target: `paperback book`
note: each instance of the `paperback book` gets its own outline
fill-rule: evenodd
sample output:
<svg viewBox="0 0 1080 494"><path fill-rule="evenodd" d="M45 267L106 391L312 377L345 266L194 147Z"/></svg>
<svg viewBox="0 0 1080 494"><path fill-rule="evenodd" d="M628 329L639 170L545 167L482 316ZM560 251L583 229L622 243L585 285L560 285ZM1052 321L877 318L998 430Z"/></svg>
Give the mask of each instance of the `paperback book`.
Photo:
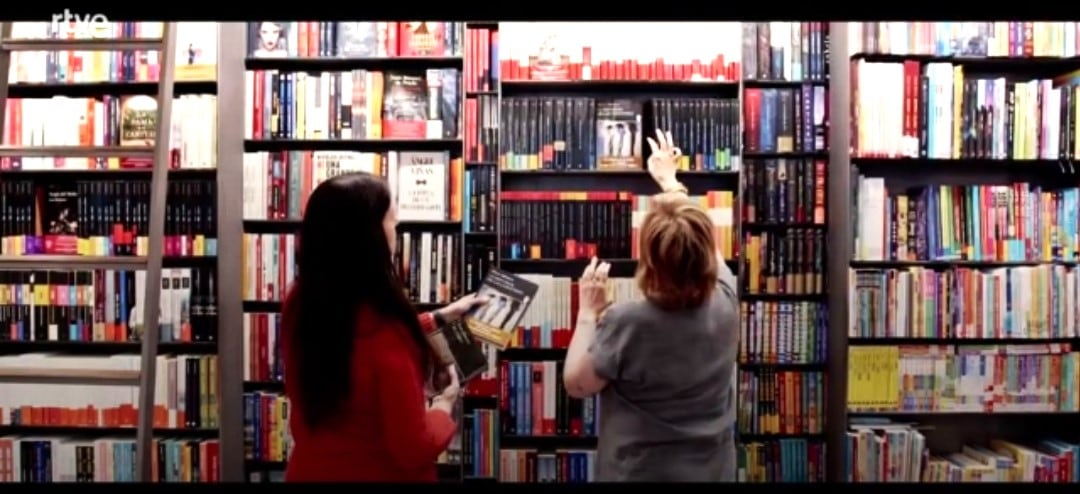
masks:
<svg viewBox="0 0 1080 494"><path fill-rule="evenodd" d="M445 326L428 335L429 341L437 357L442 365L454 365L458 371L461 382L466 382L488 370L489 366L488 358L481 346L480 342L473 338L468 329L461 321L456 321Z"/></svg>
<svg viewBox="0 0 1080 494"><path fill-rule="evenodd" d="M501 350L506 348L511 340L518 323L536 296L539 286L519 276L496 269L491 269L476 294L480 297L486 297L489 302L472 310L464 319L466 324L473 335L480 340L492 344Z"/></svg>

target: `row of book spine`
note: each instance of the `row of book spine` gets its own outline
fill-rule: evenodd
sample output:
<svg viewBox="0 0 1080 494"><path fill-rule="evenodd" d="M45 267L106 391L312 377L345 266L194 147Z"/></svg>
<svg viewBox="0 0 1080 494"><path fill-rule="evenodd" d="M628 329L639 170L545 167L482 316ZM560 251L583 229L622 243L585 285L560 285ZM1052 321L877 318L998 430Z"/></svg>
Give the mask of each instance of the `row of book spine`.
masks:
<svg viewBox="0 0 1080 494"><path fill-rule="evenodd" d="M860 84L860 88L867 87L882 91L881 97L869 98L869 102L886 101L898 98L909 99L917 104L912 107L918 109L909 115L903 114L893 116L889 113L892 109L867 107L865 115L876 119L863 121L856 118L856 125L858 125L861 133L863 128L880 130L894 127L901 130L892 134L869 136L856 147L856 152L859 156L868 157L879 157L922 156L930 158L962 158L1003 159L1007 158L1020 159L1054 159L1071 156L1075 150L1075 146L1071 144L1071 134L1067 133L1071 123L1070 96L1068 92L1061 92L1055 93L1044 89L1046 84L1040 80L1034 80L1034 83L1019 84L1011 81L1007 84L998 84L996 80L966 79L962 71L957 76L957 69L949 68L949 79L937 78L936 73L945 71L943 67L935 67L932 71L928 68L925 72L915 71L915 77L908 76L909 69L900 64L899 73L903 82L900 86L899 96L891 96L882 89L893 85L876 83ZM815 266L816 262L823 261L824 256L820 254L821 249L815 247L812 239L819 234L820 228L816 229L812 226L806 229L811 230L809 234L802 232L796 233L795 229L807 227L803 225L799 225L782 232L780 236L775 236L773 232L753 232L753 235L745 235L746 242L742 242L743 246L741 250L743 267L750 276L744 279L744 286L748 292L771 294L808 295L817 295L825 292L825 286L817 279L823 271L821 266ZM1072 246L1065 241L1055 240L1059 243L1040 243L1043 232L1051 226L1032 225L1023 233L1019 233L1013 238L992 238L985 242L978 238L976 231L981 229L972 225L972 232L949 233L950 238L946 238L942 241L923 241L928 243L922 246L916 241L900 243L896 240L888 240L887 234L881 230L875 232L872 227L867 226L867 232L865 238L871 239L881 245L888 245L884 242L899 243L904 246L894 246L894 248L885 248L878 246L874 252L882 252L888 249L899 252L903 249L911 253L896 254L895 258L899 261L910 258L914 261L948 261L948 259L961 258L967 259L971 256L981 255L987 259L998 259L1005 262L1031 261L1031 259L1045 259L1045 261L1071 261L1067 255ZM1066 270L1044 269L1045 273L1038 271L1039 267L1025 271L1011 268L992 279L978 272L968 273L959 272L954 275L947 273L943 276L917 275L924 279L911 285L932 286L973 286L972 293L976 293L978 286L989 286L992 290L994 281L997 277L1038 280L1056 277L1062 277L1063 282L1048 281L1044 283L1047 288L1045 298L1058 302L1050 304L1049 310L1040 304L1032 303L1030 308L1016 309L1025 311L1026 321L1035 321L1035 323L1025 322L1012 323L1013 318L1005 318L995 315L985 315L986 309L978 309L978 304L972 303L970 308L971 312L972 324L981 324L983 328L974 330L974 334L991 334L1002 337L1008 337L1013 334L1039 334L1043 331L1058 331L1061 326L1044 322L1048 320L1070 321L1072 318L1067 314L1070 289L1069 274ZM827 143L819 145L814 124L805 122L814 122L820 117L812 110L803 115L801 110L789 113L785 110L767 109L769 99L776 97L779 108L785 108L785 98L792 98L795 102L806 91L796 91L785 97L781 91L772 96L765 92L761 92L762 106L759 110L761 119L752 119L751 122L759 122L756 132L745 134L739 129L735 135L741 136L747 145L753 142L761 143L751 150L759 152L818 152L827 149ZM1032 23L1030 27L1022 25L1018 29L1010 24L1002 26L998 24L984 23L993 25L989 26L989 44L994 47L982 54L991 56L1000 55L1069 56L1066 43L1060 43L1053 40L1069 40L1068 27L1055 26L1062 23ZM796 335L782 336L785 326L797 328L801 328L800 323L783 322L786 313L791 313L793 318L814 316L798 316L794 314L800 309L778 307L774 309L770 307L761 307L762 319L774 312L778 317L772 322L760 322L756 331L762 336L754 336L750 341L758 341L756 350L746 349L744 360L754 360L753 354L765 357L757 357L762 362L769 362L774 359L781 363L786 359L815 361L817 357L801 357L820 355L823 343L807 343L813 339L804 335ZM721 147L716 147L706 138L703 143L690 143L687 148L695 151L688 155L694 160L687 164L687 169L709 171L717 170L722 172L727 165L734 170L738 170L740 165L716 164L725 162L729 147L723 144L724 129L718 129L715 133L717 142L721 143ZM795 48L799 42L799 36L793 35L792 48L787 49L792 53L788 53L783 49L777 51L774 46L769 50L769 67L775 67L779 58L782 66L778 71L770 71L768 77L757 77L761 79L809 80L821 80L821 76L814 76L815 72L814 65L821 62L811 62L802 64L801 68L785 68L783 61L790 59L792 64L797 64L791 54L802 52L805 48ZM908 80L915 80L928 86L932 83L937 92L946 93L950 95L949 103L937 102L933 105L947 105L946 108L955 108L948 113L954 116L942 122L925 120L919 115L930 115L930 110L922 107L931 108L930 98L920 98L921 93L915 89L909 89ZM815 219L811 221L792 219L800 216L794 212L801 208L805 218L807 207L804 202L798 205L787 204L788 199L778 199L774 201L770 199L768 204L764 205L754 204L764 211L771 209L773 213L766 213L763 217L770 218L770 214L783 219L772 219L763 223L796 224L801 223L822 224ZM626 79L635 79L637 74L652 74L652 68L640 69L635 66L613 65L603 65L608 62L599 62L591 61L575 69L582 71L587 67L591 73L594 67L597 74L610 74L601 78ZM488 161L484 157L483 149L490 147L501 148L497 142L492 147L490 142L499 140L490 135L490 114L488 118L477 117L478 121L487 121L487 123L477 123L478 130L473 134L476 138L475 153L476 161ZM621 239L612 237L616 242L605 240L604 236L589 237L581 236L581 241L584 245L581 251L573 248L573 256L580 256L579 252L589 253L591 249L596 251L609 249L621 256L633 258L633 252L625 254L612 246L601 246L605 243L631 243ZM540 255L535 256L521 254L527 258L545 258L544 252L557 252L561 246L557 245L553 248L543 245L546 241L527 238L522 241L510 243L521 243L523 248L513 248L512 253L519 251L529 254L539 251ZM495 64L489 64L484 68L476 68L481 74L470 91L468 84L466 91L480 92L485 91L490 91L492 81L497 81L498 75L491 76L492 72L500 72L500 68L492 68ZM865 330L874 335L893 335L897 329L910 328L918 328L918 324L913 317L905 317L902 322L890 322L882 323L887 329L881 331L875 330ZM713 70L719 75L712 77L725 77L727 69L719 70L712 68L695 69L693 61L679 65L671 70L676 76L680 74L687 74L688 79L699 71L706 76ZM473 209L471 205L466 211L463 205L460 211L463 216L468 211L476 216L487 217L488 221L476 222L477 227L469 231L481 231L485 228L497 228L498 223L490 221L492 214L489 205L486 214L482 208ZM923 313L934 313L939 310L947 313L968 312L968 307L952 309L961 305L951 306L944 305L939 308L931 308L909 309L913 311L923 310ZM976 198L984 192L960 192L954 192L960 201L969 201L963 197L972 197L973 211L977 211L982 203ZM746 251L746 246L755 242L762 243L771 246L776 245L766 254L760 254L755 251ZM1049 200L1054 209L1058 200L1068 204L1067 195L1061 195L1062 199L1055 199L1056 196L1045 199L1045 192L1039 191L1034 197L1039 200L1041 205ZM918 201L923 200L930 204L925 207L930 211L934 211L935 203L942 200L943 193L939 193L934 199L924 199L914 200L908 204L916 204L912 210L920 208ZM1009 106L1009 104L997 105L999 95L1004 95L1004 102L1012 102L1018 99L1028 98L1033 102L1041 102L1037 105L1026 104ZM784 479L784 476L774 476L771 472L761 476L756 473L746 473L746 479ZM491 192L481 192L485 195L491 195L497 197L502 197L501 192L497 191L497 186L485 188L477 185L477 190L491 190ZM986 222L1011 222L1011 215L1016 213L1001 212L1005 219L989 218ZM804 453L781 453L778 457L786 457L785 454L797 457L801 454L801 462L807 463L807 457L813 454ZM930 334L963 334L944 328L940 330L929 329ZM887 218L886 222L877 221L878 224L890 225L889 219L891 214L887 208L880 214L880 218ZM809 99L804 99L813 107L817 106L815 92L811 88ZM1031 114L1017 114L1013 107L1033 108ZM495 204L495 217L501 217L499 209L505 205L492 200L486 204ZM805 29L811 40L814 35L814 23L804 23L809 25ZM940 50L933 49L926 51L916 48L915 53L943 54ZM274 267L273 276L275 280L285 279L287 283L288 277L278 278L282 270ZM741 208L741 213L730 213L735 217L745 217L747 210L745 204ZM934 40L954 35L942 35L935 32L929 37ZM879 258L886 258L885 254L880 255L867 256L866 261L872 261ZM496 38L489 31L486 38L489 46L495 44L490 42ZM805 44L807 50L812 54L815 50L820 53L821 49ZM551 479L538 475L529 475L525 472L524 478ZM808 470L804 472L797 473L797 476L805 475L811 479L815 476ZM792 174L786 173L776 173L774 179L782 179L781 175L788 178ZM798 202L798 192L785 192L784 197L788 194L797 198L792 200ZM941 238L946 237L938 233L929 233L925 236ZM931 134L921 129L941 129L942 131ZM668 69L663 64L656 74L663 74ZM867 78L875 76L869 73L876 69L872 67L866 69ZM763 65L766 57L757 56L757 63ZM515 74L519 68L509 64L511 74ZM898 125L891 123L893 117L901 117L896 122L905 122ZM874 223L875 216L868 216L867 225ZM258 211L270 211L262 206L253 206ZM959 221L965 225L976 223L967 221L961 217ZM473 101L479 101L487 95L476 95ZM765 289L757 292L750 288L754 285ZM758 466L746 467L746 472L755 471ZM788 29L794 32L801 32L805 28L800 25L798 29ZM1014 30L1021 31L1021 36L1017 38L1012 34ZM806 72L809 76L800 77L794 76L800 72ZM936 325L947 326L946 322L940 324L935 320L930 326ZM909 227L912 232L919 231L920 226ZM468 141L469 130L465 130L463 138ZM920 252L929 252L930 257L921 257ZM507 49L511 52L515 51L515 45L511 44ZM468 46L464 50L468 53L469 35L464 39ZM911 330L917 335L923 335L922 330ZM805 174L801 174L803 180L812 182ZM250 299L275 299L272 297L256 297ZM769 175L766 171L764 183L768 184ZM501 122L497 120L496 129L502 129ZM957 130L965 137L959 138L955 137ZM891 68L880 68L880 75ZM251 235L266 236L268 233L253 233ZM611 62L618 61L619 56L612 56ZM468 92L464 105L469 107ZM983 99L982 93L994 96ZM794 108L805 108L805 105L793 105ZM1016 195L1027 197L1027 190L1022 193ZM256 271L261 271L267 269L265 264ZM988 227L988 231L994 231L993 223ZM762 30L762 26L756 26L759 35ZM465 245L463 251L469 252L469 245ZM403 267L403 271L410 271L412 267ZM942 134L942 141L937 141L938 134ZM1027 216L1043 216L1041 211L1036 214ZM296 217L293 213L289 212L286 217ZM950 324L961 325L967 322L956 322ZM1067 332L1070 325L1066 324L1066 334L1076 334ZM1054 125L1063 131L1050 129ZM700 154L702 158L699 166L697 158ZM797 184L790 189L802 189ZM751 455L750 450L745 449L747 457ZM1043 24L1052 25L1039 30ZM747 222L746 228L754 228L751 224ZM1052 47L1059 45L1066 47L1058 49ZM750 268L758 264L766 267ZM892 277L891 273L882 273L887 277ZM424 136L433 135L424 130ZM553 157L553 163L562 158ZM803 237L808 237L812 240L799 240ZM555 479L564 479L555 473ZM935 111L933 115L938 116L943 114ZM743 70L747 70L744 57ZM879 39L877 35L873 35L869 38ZM553 344L540 344L544 346L556 346ZM771 451L771 446L761 451ZM467 74L464 79L475 77ZM1031 126L1031 122L1037 122L1037 126ZM705 135L713 135L710 131L706 131ZM816 205L811 205L809 209L816 209ZM754 455L762 454L754 449ZM918 122L913 129L912 121ZM894 232L901 229L893 226ZM812 328L821 328L816 323ZM562 132L556 129L551 132L557 133ZM424 284L421 280L413 284ZM879 53L880 49L869 50ZM736 235L744 236L740 233L730 233ZM430 303L438 303L435 298ZM877 328L872 323L869 328ZM778 39L771 34L769 38ZM87 143L95 143L98 141L87 141ZM482 35L476 39L485 39ZM536 160L542 162L542 156ZM753 261L754 257L758 257L758 261ZM970 261L979 261L976 257ZM949 304L958 304L955 300ZM632 225L631 234L626 236L632 238ZM420 290L421 294L429 291ZM431 121L430 114L426 120ZM1042 296L1036 292L1035 297ZM789 357L778 357L785 354ZM590 142L594 150L589 152L597 152ZM908 222L900 222L901 226ZM496 58L488 57L489 61ZM23 144L22 140L15 143ZM1015 38L1021 41L1011 41ZM770 46L776 43L770 41ZM921 41L915 43L918 47ZM1000 46L1005 46L1003 52ZM336 53L326 53L334 56ZM1052 217L1050 213L1044 216ZM901 233L895 233L898 238ZM727 67L721 63L720 67ZM889 39L884 36L880 39ZM468 108L465 113L468 117ZM351 158L345 161L352 162ZM1037 254L1028 254L1033 251ZM487 146L480 144L486 142ZM694 149L701 147L700 151ZM862 102L862 97L857 100ZM945 219L940 223L945 224ZM564 250L566 245L561 245ZM861 329L858 334L863 334ZM864 115L862 111L858 115ZM468 224L474 224L471 220ZM529 342L533 337L529 336ZM772 256L778 257L773 260ZM868 63L864 65L874 65ZM980 252L984 254L974 254ZM1067 254L1058 254L1062 252ZM810 319L815 321L819 319Z"/></svg>
<svg viewBox="0 0 1080 494"><path fill-rule="evenodd" d="M4 145L31 149L23 156L7 152L1 159L0 254L6 257L41 255L113 257L148 256L152 160L140 153L164 138L171 172L168 181L159 325L159 348L152 419L151 481L162 482L215 482L221 480L220 421L220 373L217 352L219 305L217 255L217 82L218 23L184 23L177 26L178 56L172 113L167 135L157 135L158 101L152 96L161 74L160 55L146 50L98 51L12 52L2 137ZM79 370L89 375L139 371L147 274L145 270L63 268L43 265L39 270L0 272L0 372ZM0 482L132 482L137 480L135 431L139 413L139 387L5 382L0 383ZM108 34L55 31L56 22L15 22L10 33L15 39L161 38L161 22L109 23ZM51 157L32 150L42 146L87 150L86 158L67 151ZM113 156L101 148L116 148Z"/></svg>
<svg viewBox="0 0 1080 494"><path fill-rule="evenodd" d="M470 291L497 257L526 260L584 258L595 254L614 259L636 259L636 228L644 214L647 195L620 191L503 190L496 171L590 171L630 145L630 162L640 167L643 153L633 145L598 138L595 119L625 103L599 99L503 98L487 93L499 87L499 78L531 79L519 65L490 63L497 55L464 60L464 177L461 191L471 200L460 209L464 232L496 233L497 246L465 237L466 274L464 292ZM745 256L744 267L754 280L743 284L757 294L819 295L824 292L823 247L825 160L795 155L825 151L825 92L811 84L801 88L752 90L758 103L741 109L737 99L652 98L633 111L652 128L671 128L687 157L681 168L693 172L741 172L776 193L757 195L740 207L736 190L715 186L694 195L716 221L720 252L734 262ZM558 362L511 362L491 354L492 369L469 387L497 397L499 404L494 409L466 412L460 451L465 476L513 481L577 481L591 479L591 457L570 452L547 455L500 445L498 438L594 435L596 425L583 418L596 412L565 410L555 384L548 401L547 381L558 382ZM327 152L306 157L293 153L250 155L245 181L256 191L246 204L245 219L298 218L306 194L320 179L273 171L313 165L321 177L357 169L384 174L390 162L378 154ZM761 312L754 322L755 344L741 350L743 362L821 362L825 345L820 328L827 322L820 301L774 303L761 300L746 302ZM572 278L525 273L541 286L541 294L521 321L511 347L528 349L565 348L573 331L576 289ZM245 270L245 300L278 300L296 268L288 255L288 234L249 233ZM729 80L739 79L738 63L661 63L643 67L597 57L583 63L572 61L569 75L599 79L690 79L694 74ZM823 81L823 38L820 24L797 22L784 46L771 50L769 66L791 81ZM282 375L276 349L278 321L276 314L256 313L245 316L246 380L273 381ZM776 480L782 477L756 474L771 462L814 462L817 470L794 473L788 480L823 479L823 449L814 443L802 447L773 448L788 426L773 433L744 424L746 434L778 435L740 450L760 463L745 480ZM385 138L385 122L350 120L351 137L327 129L347 128L335 122L324 124L312 106L295 111L319 119L319 126L299 136L307 139ZM526 25L508 40L490 27L466 29L465 54L486 50L521 51ZM253 425L249 442L274 445L273 417L262 413L267 425ZM248 459L274 462L284 460L283 446L265 446ZM617 299L639 297L630 279L615 279L612 287ZM739 159L744 142L754 142L753 153L776 153L776 158ZM748 411L764 392L747 383L741 386ZM362 107L366 115L387 114L372 92ZM758 120L753 138L745 138L739 123L746 115ZM739 232L739 222L785 227L778 230ZM802 435L819 431L821 423L790 429ZM355 134L357 128L381 126L384 133ZM414 284L426 285L405 266L402 275ZM804 406L820 410L821 393ZM808 375L808 382L821 383L821 373ZM524 380L541 390L521 391ZM800 396L810 397L816 386L808 385ZM721 49L737 53L739 42ZM751 253L735 246L757 245Z"/></svg>
<svg viewBox="0 0 1080 494"><path fill-rule="evenodd" d="M1080 54L1076 22L849 22L848 45L851 54L852 258L848 273L847 434L843 452L844 480L851 482L1077 482L1080 478L1075 457L1080 448L1075 436L1056 426L1077 412L1076 316L1077 202L1077 190L1053 175L1060 161L1067 171L1078 150L1074 134L1077 94L1071 85L1057 86L1035 62L1063 63ZM977 415L1001 433L973 433L966 419Z"/></svg>

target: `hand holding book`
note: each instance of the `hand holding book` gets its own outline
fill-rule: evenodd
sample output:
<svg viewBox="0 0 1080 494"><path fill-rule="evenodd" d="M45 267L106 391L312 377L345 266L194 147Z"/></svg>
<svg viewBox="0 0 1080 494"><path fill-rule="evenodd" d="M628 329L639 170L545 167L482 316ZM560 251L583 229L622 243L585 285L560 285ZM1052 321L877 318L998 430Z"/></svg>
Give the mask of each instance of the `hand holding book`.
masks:
<svg viewBox="0 0 1080 494"><path fill-rule="evenodd" d="M436 311L446 322L453 322L461 319L467 313L477 307L483 306L488 303L490 299L486 296L480 296L473 293L464 296L443 308Z"/></svg>
<svg viewBox="0 0 1080 494"><path fill-rule="evenodd" d="M449 378L449 382L432 400L431 408L440 409L452 415L454 406L460 397L461 392L461 388L457 370L455 365L451 364L439 373Z"/></svg>

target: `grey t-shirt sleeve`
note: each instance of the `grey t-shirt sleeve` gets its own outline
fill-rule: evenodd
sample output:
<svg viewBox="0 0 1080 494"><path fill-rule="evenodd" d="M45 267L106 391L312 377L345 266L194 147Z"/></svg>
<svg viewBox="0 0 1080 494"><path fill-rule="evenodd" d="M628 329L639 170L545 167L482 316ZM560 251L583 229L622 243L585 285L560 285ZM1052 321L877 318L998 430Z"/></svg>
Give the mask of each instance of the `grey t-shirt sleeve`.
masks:
<svg viewBox="0 0 1080 494"><path fill-rule="evenodd" d="M616 380L619 376L622 364L622 357L624 348L627 344L629 335L629 328L619 327L618 320L618 313L615 307L610 307L604 314L598 322L593 343L589 347L588 352L593 364L594 369L598 376L608 381Z"/></svg>

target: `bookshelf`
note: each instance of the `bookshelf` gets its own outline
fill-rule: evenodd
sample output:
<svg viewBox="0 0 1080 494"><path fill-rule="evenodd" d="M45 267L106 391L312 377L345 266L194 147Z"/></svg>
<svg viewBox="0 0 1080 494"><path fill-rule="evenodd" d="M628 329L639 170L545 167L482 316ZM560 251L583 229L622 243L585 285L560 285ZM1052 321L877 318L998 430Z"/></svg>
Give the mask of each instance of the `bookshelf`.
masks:
<svg viewBox="0 0 1080 494"><path fill-rule="evenodd" d="M826 270L830 262L826 253L827 181L829 173L828 138L829 44L832 36L827 22L742 22L742 111L745 136L740 199L740 287L741 333L738 384L739 475L742 482L826 481L829 452L825 440L828 427L828 375L825 363L830 342L828 335L829 306Z"/></svg>
<svg viewBox="0 0 1080 494"><path fill-rule="evenodd" d="M851 298L851 312L833 311L833 335L844 343L831 355L830 372L838 372L830 392L843 401L844 427L831 429L832 440L855 452L853 461L864 461L884 423L903 424L884 438L890 448L900 444L932 455L920 477L910 461L872 460L869 469L837 464L836 480L1072 482L1073 459L1080 446L1075 427L1080 406L1076 398L1076 293L1075 139L1075 87L1057 88L1052 79L1080 68L1074 22L922 23L849 23L845 46L833 46L838 59L834 80L849 81L841 99L832 100L833 115L848 114L852 124L832 127L833 142L851 142L850 148L833 150L852 166L834 166L829 187L845 192L846 214L832 214L839 225L829 244L850 273L830 272L839 284L832 289ZM1021 471L1009 467L1028 458L1040 466ZM893 477L881 479L872 467L890 467ZM1062 475L1047 464L1062 466Z"/></svg>
<svg viewBox="0 0 1080 494"><path fill-rule="evenodd" d="M447 210L444 218L412 219L400 208L398 263L424 258L418 250L428 245L441 250L436 263L449 274L446 288L413 295L419 311L435 309L463 295L467 241L463 231L461 184L467 167L462 123L467 91L462 78L466 62L463 52L464 24L435 22L424 24L445 33L444 49L414 55L404 38L409 22L353 23L292 21L255 23L259 36L274 31L286 42L275 46L275 53L256 52L257 31L246 24L230 27L237 66L230 71L238 116L233 117L236 143L234 184L242 184L243 192L231 201L236 228L231 231L241 248L232 254L238 268L231 276L240 312L233 321L240 330L234 335L237 355L234 405L244 412L235 436L246 448L238 455L243 480L257 482L281 480L289 451L282 369L276 343L282 297L295 274L294 250L304 201L319 183L344 172L365 171L380 175L395 183L399 166L420 155L447 164ZM382 118L383 93L393 84L404 88L414 75L424 80L424 85L441 87L437 116L421 123L419 131L406 120ZM440 477L461 479L456 443L440 462ZM398 39L393 43L363 43L362 25L378 26L380 39ZM408 285L416 287L428 283L410 272L418 272L407 266L401 268ZM322 35L338 43L322 44L315 42ZM349 111L347 119L338 113L340 107Z"/></svg>
<svg viewBox="0 0 1080 494"><path fill-rule="evenodd" d="M215 389L203 385L217 366L215 178L216 100L216 25L212 23L113 23L107 40L58 40L45 22L2 24L4 50L27 50L4 55L0 67L5 103L0 175L5 201L1 263L7 327L0 339L0 448L9 452L0 463L0 481L129 481L141 478L163 481L216 481L218 470L167 472L160 466L165 459L185 460L200 456L215 463L220 444ZM149 53L179 41L192 58L176 64ZM136 443L166 452L163 459L136 467ZM75 469L75 459L117 464L116 471ZM160 301L162 318L143 327L144 308ZM174 170L155 183L151 169L154 163ZM45 457L29 458L19 448L51 448ZM10 462L37 470L38 479L26 479ZM133 122L122 130L110 118ZM165 217L164 236L156 219L155 213ZM153 428L135 430L142 418ZM169 143L154 140L167 130ZM170 284L154 290L158 277ZM174 399L186 387L186 400ZM61 42L71 49L56 51Z"/></svg>
<svg viewBox="0 0 1080 494"><path fill-rule="evenodd" d="M852 105L861 96L854 63L918 62L920 69L932 63L956 62L969 74L992 74L1018 80L1059 76L1080 66L1075 57L948 57L923 55L857 54L863 35L849 33L850 23L828 23L828 45L818 52L827 65L827 80L799 82L747 74L746 40L737 24L730 32L739 39L725 60L742 62L736 75L724 81L641 81L624 75L616 80L528 81L500 62L523 59L515 43L528 44L514 23L466 23L461 60L298 58L246 62L247 28L236 23L223 23L219 101L231 108L243 108L248 99L244 85L246 68L291 70L412 69L445 63L463 70L462 139L424 141L275 139L269 142L245 140L246 115L240 111L220 114L218 184L244 184L244 153L296 150L383 152L397 150L448 151L463 159L465 204L460 220L407 227L456 235L461 239L461 293L473 292L489 265L530 276L556 297L568 298L586 261L555 256L512 255L511 240L521 235L506 225L513 217L540 218L539 214L528 215L530 199L560 191L622 191L646 195L656 191L646 172L538 167L519 160L536 151L509 132L518 121L511 102L537 98L713 99L735 101L739 146L727 157L739 159L739 168L679 173L692 195L717 190L733 192L731 235L740 250L730 266L738 269L742 304L819 304L828 319L811 326L821 338L797 358L781 361L746 351L738 369L745 375L821 376L817 425L776 434L761 430L740 430L740 453L745 457L754 444L825 443L825 472L819 463L795 476L850 481L846 459L853 419L916 423L932 452L955 453L988 437L1024 442L1049 437L1077 443L1070 435L1078 415L1070 403L1064 410L998 407L991 413L964 408L924 411L914 406L849 410L848 395L861 382L849 375L851 360L866 348L944 344L969 349L1004 343L1030 346L1080 343L1075 332L1018 339L974 333L960 338L932 338L918 332L904 338L888 333L848 333L857 319L848 309L853 299L852 270L961 271L968 273L1048 269L1073 270L1072 262L1047 263L1041 260L889 260L885 257L856 256L855 240L865 208L852 201L861 176L885 179L886 189L894 195L929 185L1000 185L1018 183L1076 185L1074 160L896 157L861 154L852 137L867 127L851 119ZM504 376L521 371L509 364L537 364L540 374L557 376L565 352L571 313L528 315L519 345L490 356L494 370L469 385L464 399L458 462L441 467L441 475L468 481L511 481L522 476L512 470L498 473L499 466L520 459L519 451L589 451L596 446L592 436L533 433L532 423L519 434L516 418L501 412ZM825 147L801 150L779 154L750 146L751 119L746 116L754 90L801 91L808 86L812 95L823 93ZM824 290L748 290L753 267L746 254L753 238L797 230L823 235L823 265L815 271ZM264 472L284 470L284 462L245 460L243 430L244 393L281 393L281 382L246 379L243 359L235 358L221 364L222 471L225 479L271 478ZM773 221L749 220L748 210L766 211L767 185L753 171L780 161L814 163L814 209L823 192L823 218L805 216ZM218 196L219 237L237 239L219 246L218 263L243 267L242 239L245 233L285 234L296 230L296 221L249 217L241 193ZM273 313L280 309L274 300L243 300L242 269L219 272L220 327L242 328L246 312ZM616 278L631 277L637 264L632 252L604 252ZM223 354L244 355L242 331L222 331L219 344ZM757 331L744 313L743 342L753 342ZM641 113L648 134L656 113L646 104ZM635 296L626 281L614 282L618 297ZM1004 365L1018 369L1032 365L1010 355ZM744 480L795 480L754 474ZM825 164L824 184L818 184L818 162ZM882 101L892 86L880 87ZM570 42L579 51L585 42ZM743 398L740 411L751 403Z"/></svg>
<svg viewBox="0 0 1080 494"><path fill-rule="evenodd" d="M584 400L562 399L561 368L573 326L575 281L585 267L590 248L611 265L616 300L637 297L632 278L637 265L632 242L617 241L629 237L646 199L657 191L644 165L648 149L621 153L601 148L596 120L603 118L640 127L643 136L653 135L656 128L670 129L688 159L678 177L715 217L725 219L716 234L729 241L720 246L732 269L739 267L734 246L738 231L736 198L740 181L740 103L738 25L649 23L650 33L677 27L710 30L702 39L713 40L689 54L681 47L644 47L634 43L642 24L595 23L588 29L570 29L557 23L499 23L498 142L498 195L497 254L499 268L526 276L541 286L541 295L524 317L515 342L495 357L497 370L492 376L499 386L485 389L490 397L470 397L481 410L496 410L498 426L478 439L483 457L465 458L467 473L471 462L483 465L473 474L497 476L498 482L582 482L588 477L543 473L542 464L568 461L593 470L597 422L595 397ZM507 407L511 393L524 400L529 391L516 384L525 373L541 377L545 406L555 403L542 417L522 416ZM552 50L569 72L549 79L528 69L528 57L542 47ZM576 250L566 248L543 222L582 224L579 232L568 227L562 235L590 245ZM536 461L536 473L520 469L519 463ZM622 57L625 49L634 50L634 57ZM531 128L530 121L551 122ZM650 58L655 50L656 62L641 62ZM581 198L596 206L581 206ZM614 135L602 142L618 142Z"/></svg>

